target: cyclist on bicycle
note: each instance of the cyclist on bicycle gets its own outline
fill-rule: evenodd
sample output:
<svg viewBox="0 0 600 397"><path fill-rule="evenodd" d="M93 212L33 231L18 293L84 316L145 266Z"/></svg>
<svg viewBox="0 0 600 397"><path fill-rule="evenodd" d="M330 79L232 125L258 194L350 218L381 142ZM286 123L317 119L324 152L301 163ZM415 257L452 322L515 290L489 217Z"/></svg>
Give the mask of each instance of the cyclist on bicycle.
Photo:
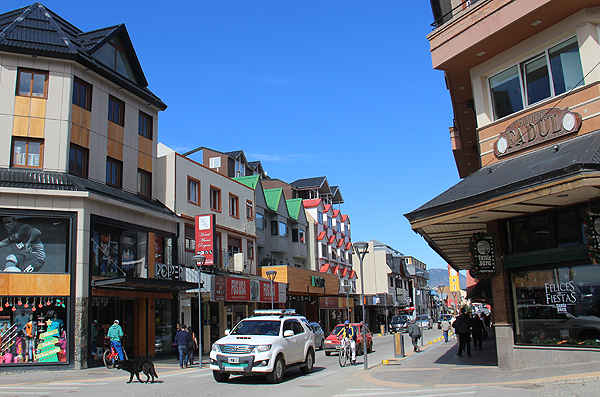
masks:
<svg viewBox="0 0 600 397"><path fill-rule="evenodd" d="M120 361L124 361L124 357L123 350L121 342L121 338L122 338L124 334L119 324L119 320L114 320L114 324L110 327L107 335L111 342L111 347L114 347L117 352Z"/></svg>
<svg viewBox="0 0 600 397"><path fill-rule="evenodd" d="M356 359L356 336L354 328L350 324L348 320L346 320L343 328L338 331L337 336L342 339L342 348L344 348L347 341L350 341L350 345L352 357L351 360L354 362Z"/></svg>

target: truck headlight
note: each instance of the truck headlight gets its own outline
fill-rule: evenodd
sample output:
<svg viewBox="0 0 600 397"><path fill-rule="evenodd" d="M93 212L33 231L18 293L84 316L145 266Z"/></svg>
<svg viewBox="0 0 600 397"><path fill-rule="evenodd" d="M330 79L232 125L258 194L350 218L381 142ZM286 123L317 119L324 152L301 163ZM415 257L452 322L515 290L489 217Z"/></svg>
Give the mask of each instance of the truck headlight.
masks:
<svg viewBox="0 0 600 397"><path fill-rule="evenodd" d="M263 352L269 351L270 350L272 346L271 344L266 344L268 345L257 345L254 349L254 351L258 353Z"/></svg>
<svg viewBox="0 0 600 397"><path fill-rule="evenodd" d="M212 345L212 350L217 352L221 352L221 350L220 345L219 345L215 343L213 344Z"/></svg>

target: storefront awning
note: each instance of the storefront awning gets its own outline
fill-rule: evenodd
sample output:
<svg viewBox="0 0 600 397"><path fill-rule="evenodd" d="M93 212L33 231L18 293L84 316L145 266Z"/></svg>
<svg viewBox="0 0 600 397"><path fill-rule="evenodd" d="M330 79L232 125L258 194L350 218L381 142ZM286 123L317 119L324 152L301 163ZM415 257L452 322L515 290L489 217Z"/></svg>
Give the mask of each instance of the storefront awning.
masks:
<svg viewBox="0 0 600 397"><path fill-rule="evenodd" d="M597 197L600 184L600 132L596 131L506 160L483 167L419 208L405 215L414 230L421 234L433 249L452 266L457 270L470 269L471 261L467 248L471 237L474 233L487 232L486 222L511 218L584 202L591 197Z"/></svg>
<svg viewBox="0 0 600 397"><path fill-rule="evenodd" d="M95 288L112 289L118 289L133 290L151 292L171 292L175 293L181 291L198 288L198 283L193 283L177 280L150 279L131 277L119 277L117 278L113 278L97 280L92 280L91 286Z"/></svg>
<svg viewBox="0 0 600 397"><path fill-rule="evenodd" d="M471 289L467 288L467 299L476 302L487 302L491 301L492 294L491 281L490 279L481 279L478 283L471 287Z"/></svg>

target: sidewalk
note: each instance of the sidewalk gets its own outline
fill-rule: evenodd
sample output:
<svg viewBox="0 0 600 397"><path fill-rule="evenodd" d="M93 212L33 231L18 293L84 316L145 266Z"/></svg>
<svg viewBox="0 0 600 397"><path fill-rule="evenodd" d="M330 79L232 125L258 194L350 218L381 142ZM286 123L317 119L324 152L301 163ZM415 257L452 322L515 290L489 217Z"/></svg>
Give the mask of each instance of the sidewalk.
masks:
<svg viewBox="0 0 600 397"><path fill-rule="evenodd" d="M550 365L539 368L523 369L512 371L501 371L497 365L497 356L495 340L490 333L490 340L483 340L483 350L471 350L472 358L467 357L465 352L462 357L457 356L458 343L455 338L446 343L442 341L430 345L426 345L420 353L408 352L406 357L402 359L390 359L388 365L379 365L368 372L372 382L387 386L424 387L446 387L488 385L507 385L519 387L554 382L567 382L596 381L600 380L600 362Z"/></svg>

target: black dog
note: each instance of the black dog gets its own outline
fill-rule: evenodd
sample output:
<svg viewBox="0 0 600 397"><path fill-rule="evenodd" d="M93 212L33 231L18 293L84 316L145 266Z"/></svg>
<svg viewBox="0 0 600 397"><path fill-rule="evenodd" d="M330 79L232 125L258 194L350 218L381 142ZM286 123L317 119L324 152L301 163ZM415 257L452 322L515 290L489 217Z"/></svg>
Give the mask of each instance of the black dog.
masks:
<svg viewBox="0 0 600 397"><path fill-rule="evenodd" d="M158 378L154 365L151 360L143 359L139 360L127 360L121 361L116 363L115 368L121 369L130 373L131 375L129 381L126 383L131 383L134 375L136 376L138 381L142 382L139 375L142 371L147 377L146 384L150 379L152 377L151 383L154 383L154 377Z"/></svg>

